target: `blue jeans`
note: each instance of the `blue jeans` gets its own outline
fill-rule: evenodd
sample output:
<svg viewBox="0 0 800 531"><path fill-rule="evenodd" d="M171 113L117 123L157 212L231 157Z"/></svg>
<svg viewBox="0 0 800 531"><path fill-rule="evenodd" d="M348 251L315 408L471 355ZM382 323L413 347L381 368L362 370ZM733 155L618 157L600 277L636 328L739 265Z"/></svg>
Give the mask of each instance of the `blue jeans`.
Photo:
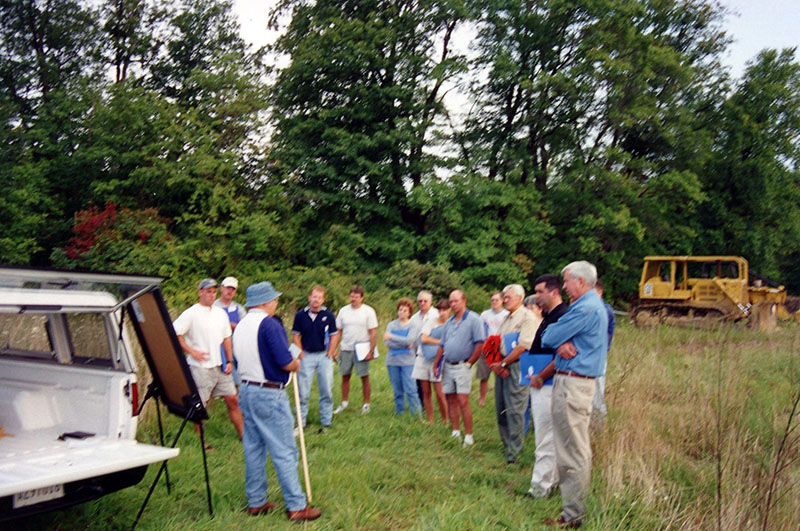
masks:
<svg viewBox="0 0 800 531"><path fill-rule="evenodd" d="M304 357L301 361L301 366L298 376L298 387L303 426L305 426L309 405L309 398L315 372L316 372L320 398L319 397L320 419L322 426L331 426L333 403L332 397L333 381L333 363L324 351L313 353L306 352Z"/></svg>
<svg viewBox="0 0 800 531"><path fill-rule="evenodd" d="M409 410L413 414L421 415L422 411L420 400L417 391L416 384L411 376L413 369L412 365L406 366L387 366L387 368L394 394L395 412L399 415L403 413L405 409L405 398L407 398Z"/></svg>
<svg viewBox="0 0 800 531"><path fill-rule="evenodd" d="M267 502L267 486L266 459L268 451L273 463L287 509L291 511L298 511L306 507L306 497L299 480L297 468L298 462L298 451L293 434L293 419L285 390L264 388L243 383L239 393L239 405L244 417L243 445L245 466L245 488L249 507L260 507Z"/></svg>

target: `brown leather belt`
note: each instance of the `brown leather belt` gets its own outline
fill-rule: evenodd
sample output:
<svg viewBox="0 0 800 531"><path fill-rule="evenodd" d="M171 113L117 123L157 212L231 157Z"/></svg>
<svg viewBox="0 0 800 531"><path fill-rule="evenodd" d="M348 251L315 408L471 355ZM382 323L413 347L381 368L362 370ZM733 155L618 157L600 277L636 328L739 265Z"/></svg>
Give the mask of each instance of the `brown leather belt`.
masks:
<svg viewBox="0 0 800 531"><path fill-rule="evenodd" d="M557 374L574 377L586 379L595 379L595 377L582 375L573 371L556 370L555 373Z"/></svg>
<svg viewBox="0 0 800 531"><path fill-rule="evenodd" d="M283 389L286 385L282 383L273 382L269 381L259 382L242 379L241 381L242 383L258 387L276 389Z"/></svg>

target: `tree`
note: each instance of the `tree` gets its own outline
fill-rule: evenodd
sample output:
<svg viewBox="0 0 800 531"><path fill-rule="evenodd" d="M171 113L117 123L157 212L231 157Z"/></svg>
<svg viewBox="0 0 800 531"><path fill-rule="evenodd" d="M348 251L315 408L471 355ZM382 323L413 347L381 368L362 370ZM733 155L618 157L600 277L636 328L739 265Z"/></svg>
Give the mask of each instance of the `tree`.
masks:
<svg viewBox="0 0 800 531"><path fill-rule="evenodd" d="M102 75L98 57L98 29L94 10L75 1L48 2L0 0L0 96L5 141L0 149L3 168L0 184L11 204L3 216L4 230L3 244L9 245L6 259L14 263L45 262L51 249L67 237L71 214L82 205L86 182L74 178L85 173L79 161L73 157L77 149L87 141L82 123L91 106L95 85Z"/></svg>
<svg viewBox="0 0 800 531"><path fill-rule="evenodd" d="M709 164L703 180L708 197L703 206L708 213L702 218L707 252L740 254L748 258L754 270L782 282L785 276L791 289L800 288L800 276L794 259L800 252L800 177L797 167L800 162L800 66L794 59L794 48L781 51L765 50L748 66L742 79L723 106L720 132L714 144L713 159Z"/></svg>
<svg viewBox="0 0 800 531"><path fill-rule="evenodd" d="M388 230L399 225L415 234L424 231L424 218L408 204L407 191L419 185L441 162L425 150L432 143L432 131L443 112L444 85L463 67L463 59L453 54L450 38L464 15L459 1L425 1L409 3L392 0L303 2L296 0L285 0L272 13L273 23L282 13L291 13L291 21L272 51L289 55L290 64L278 72L272 99L275 131L271 156L275 178L285 182L298 209L309 207L314 213L307 215L312 242L328 225L353 224L374 239L374 246L382 247ZM394 260L390 250L381 250L379 260Z"/></svg>
<svg viewBox="0 0 800 531"><path fill-rule="evenodd" d="M156 3L146 0L105 0L101 10L105 23L102 30L109 36L105 45L106 60L115 68L115 81L119 82L127 79L131 65L139 64L143 68L158 50L160 45L159 39L155 36L163 26L167 11L158 7Z"/></svg>

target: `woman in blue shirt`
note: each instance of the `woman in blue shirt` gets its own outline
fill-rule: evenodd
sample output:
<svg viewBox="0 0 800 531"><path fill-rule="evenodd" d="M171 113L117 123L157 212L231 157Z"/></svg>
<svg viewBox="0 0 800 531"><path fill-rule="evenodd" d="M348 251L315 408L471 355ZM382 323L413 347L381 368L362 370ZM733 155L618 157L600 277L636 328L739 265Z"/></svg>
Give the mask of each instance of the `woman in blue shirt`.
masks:
<svg viewBox="0 0 800 531"><path fill-rule="evenodd" d="M407 298L401 298L397 304L398 319L388 323L384 337L385 342L389 350L386 360L386 364L394 394L395 412L399 415L404 412L406 398L411 414L421 415L421 406L415 383L411 377L414 364L414 343L419 331L413 329L410 318L414 310L413 302Z"/></svg>

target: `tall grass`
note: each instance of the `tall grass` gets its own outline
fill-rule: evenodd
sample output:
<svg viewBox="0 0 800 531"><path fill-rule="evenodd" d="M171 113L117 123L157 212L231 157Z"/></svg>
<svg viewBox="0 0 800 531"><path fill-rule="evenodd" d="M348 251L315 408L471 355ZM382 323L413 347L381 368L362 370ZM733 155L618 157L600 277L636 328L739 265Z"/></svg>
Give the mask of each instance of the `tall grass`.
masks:
<svg viewBox="0 0 800 531"><path fill-rule="evenodd" d="M592 437L594 457L591 494L588 503L587 529L800 529L800 474L796 408L800 377L800 327L788 324L771 334L731 328L704 330L668 328L636 329L620 322L609 358L607 392L609 419ZM475 447L464 449L449 438L449 428L440 423L429 425L409 416L395 417L383 357L372 365L373 396L371 414L360 416L360 382L354 380L350 408L334 418L333 428L325 434L316 434L319 420L314 387L306 437L315 505L323 510L322 518L305 526L314 529L540 529L542 520L559 515L559 497L535 501L525 497L534 458L534 438L529 434L519 464L506 466L492 405L477 407L477 385L473 386L472 406L475 417ZM190 428L180 439L181 455L169 463L173 489L169 495L161 482L141 520L140 529L177 529L296 528L287 521L273 468L268 464L269 500L279 502L279 512L257 518L246 516L241 448L221 403L212 406L207 436L216 449L208 455L215 516L208 517L199 442ZM85 505L23 521L20 526L31 529L129 528L156 472L152 466L142 484ZM140 441L158 440L153 418L141 423ZM165 423L168 441L175 435L180 420L168 415ZM338 374L334 395L340 397Z"/></svg>

